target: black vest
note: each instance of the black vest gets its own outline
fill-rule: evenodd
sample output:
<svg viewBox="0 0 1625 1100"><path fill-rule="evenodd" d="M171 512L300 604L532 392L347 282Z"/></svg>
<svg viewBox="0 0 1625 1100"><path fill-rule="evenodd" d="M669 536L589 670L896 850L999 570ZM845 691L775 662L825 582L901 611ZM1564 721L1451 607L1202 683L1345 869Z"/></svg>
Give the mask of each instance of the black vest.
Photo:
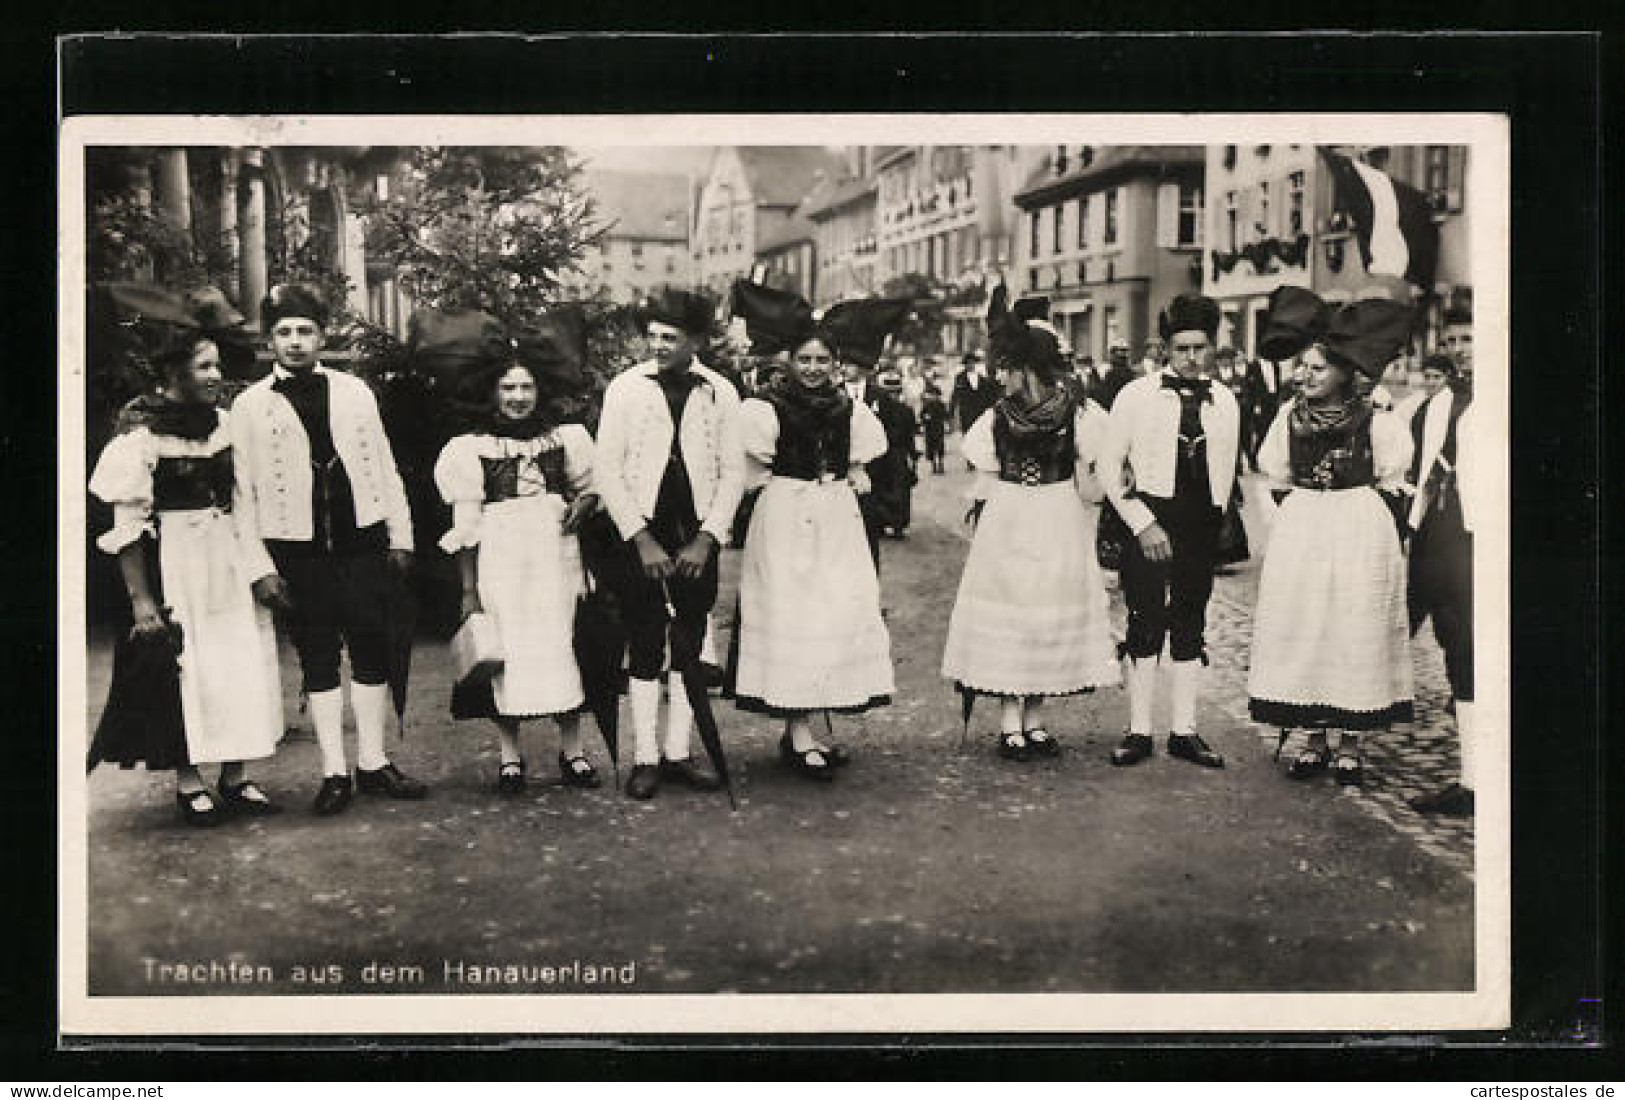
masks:
<svg viewBox="0 0 1625 1100"><path fill-rule="evenodd" d="M1376 482L1370 417L1366 417L1349 432L1327 433L1305 438L1292 434L1289 441L1289 458L1294 486L1319 491L1338 490L1372 485Z"/></svg>
<svg viewBox="0 0 1625 1100"><path fill-rule="evenodd" d="M227 447L214 454L203 457L166 456L158 458L153 471L153 507L155 511L178 511L214 508L227 512L231 510L234 475L231 449Z"/></svg>
<svg viewBox="0 0 1625 1100"><path fill-rule="evenodd" d="M993 427L994 443L1000 466L999 477L1003 481L1030 486L1049 484L1070 479L1074 474L1076 459L1075 422L1069 417L1063 429L1038 435L1018 438L1012 430L1002 409L996 409Z"/></svg>
<svg viewBox="0 0 1625 1100"><path fill-rule="evenodd" d="M814 482L827 473L842 478L849 468L851 415L833 416L815 428L806 425L809 418L804 411L793 407L780 395L772 393L766 397L777 413L780 428L772 468L774 476Z"/></svg>
<svg viewBox="0 0 1625 1100"><path fill-rule="evenodd" d="M562 445L555 443L542 449L533 458L523 455L492 457L481 456L485 501L491 503L544 493L569 498L565 464L565 451Z"/></svg>

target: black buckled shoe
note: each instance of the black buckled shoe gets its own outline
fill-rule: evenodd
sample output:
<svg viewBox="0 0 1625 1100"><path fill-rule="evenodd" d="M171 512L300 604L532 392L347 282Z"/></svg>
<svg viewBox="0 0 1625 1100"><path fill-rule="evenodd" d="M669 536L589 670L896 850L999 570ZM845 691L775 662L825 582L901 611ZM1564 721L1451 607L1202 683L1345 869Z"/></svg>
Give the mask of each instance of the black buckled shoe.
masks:
<svg viewBox="0 0 1625 1100"><path fill-rule="evenodd" d="M392 763L386 763L383 767L373 770L356 769L356 789L361 793L386 796L393 799L416 800L425 798L429 790L425 784L404 774Z"/></svg>
<svg viewBox="0 0 1625 1100"><path fill-rule="evenodd" d="M662 780L680 782L697 791L714 791L722 788L722 782L718 777L694 764L691 759L673 760L662 758L658 769Z"/></svg>
<svg viewBox="0 0 1625 1100"><path fill-rule="evenodd" d="M780 740L780 757L793 772L805 778L826 782L833 779L834 765L827 751L815 747L805 751L797 751L787 733Z"/></svg>
<svg viewBox="0 0 1625 1100"><path fill-rule="evenodd" d="M1332 770L1337 783L1344 786L1362 786L1364 781L1364 759L1358 752L1339 751Z"/></svg>
<svg viewBox="0 0 1625 1100"><path fill-rule="evenodd" d="M1119 746L1112 751L1109 761L1116 766L1133 766L1154 755L1154 741L1150 735L1129 733L1125 735Z"/></svg>
<svg viewBox="0 0 1625 1100"><path fill-rule="evenodd" d="M500 765L496 789L498 793L506 795L515 795L525 792L527 782L524 763L520 761L505 762Z"/></svg>
<svg viewBox="0 0 1625 1100"><path fill-rule="evenodd" d="M352 803L355 789L349 776L326 776L323 781L314 801L315 814L322 816L332 816L343 812Z"/></svg>
<svg viewBox="0 0 1625 1100"><path fill-rule="evenodd" d="M267 796L254 780L246 779L231 785L222 784L219 788L221 799L233 812L249 816L272 816L280 813L282 808Z"/></svg>
<svg viewBox="0 0 1625 1100"><path fill-rule="evenodd" d="M1290 779L1303 780L1325 772L1330 766L1332 755L1330 748L1323 745L1306 747L1288 766L1287 774Z"/></svg>
<svg viewBox="0 0 1625 1100"><path fill-rule="evenodd" d="M1044 727L1036 727L1025 731L1025 736L1033 757L1055 757L1059 756L1061 749L1059 741L1048 733Z"/></svg>
<svg viewBox="0 0 1625 1100"><path fill-rule="evenodd" d="M661 778L661 769L654 764L635 764L626 783L626 792L628 796L640 800L652 799L659 790Z"/></svg>
<svg viewBox="0 0 1625 1100"><path fill-rule="evenodd" d="M178 808L183 821L190 826L207 828L219 825L225 820L226 814L222 805L210 791L203 789L193 792L177 792L176 797Z"/></svg>
<svg viewBox="0 0 1625 1100"><path fill-rule="evenodd" d="M1408 800L1408 805L1417 812L1455 817L1473 816L1475 808L1475 796L1473 791L1453 781L1443 788Z"/></svg>
<svg viewBox="0 0 1625 1100"><path fill-rule="evenodd" d="M997 753L1000 758L1018 762L1022 762L1031 758L1032 748L1025 734L1019 731L1010 731L1000 733L998 740Z"/></svg>
<svg viewBox="0 0 1625 1100"><path fill-rule="evenodd" d="M591 763L584 755L567 756L561 751L557 760L562 780L565 786L589 789L601 787L601 779Z"/></svg>
<svg viewBox="0 0 1625 1100"><path fill-rule="evenodd" d="M1214 751L1196 734L1183 735L1170 733L1166 749L1169 755L1207 768L1224 768L1224 758Z"/></svg>

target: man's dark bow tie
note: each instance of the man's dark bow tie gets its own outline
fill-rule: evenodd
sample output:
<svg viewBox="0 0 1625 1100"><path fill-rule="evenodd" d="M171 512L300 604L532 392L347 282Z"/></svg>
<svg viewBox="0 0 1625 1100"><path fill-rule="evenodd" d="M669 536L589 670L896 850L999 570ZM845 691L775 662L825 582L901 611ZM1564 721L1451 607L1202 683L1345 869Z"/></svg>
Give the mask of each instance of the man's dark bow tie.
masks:
<svg viewBox="0 0 1625 1100"><path fill-rule="evenodd" d="M301 374L290 372L284 377L277 379L273 382L273 388L280 393L289 396L310 394L322 386L322 378L312 369Z"/></svg>
<svg viewBox="0 0 1625 1100"><path fill-rule="evenodd" d="M1211 401L1211 378L1188 378L1174 374L1164 374L1162 380L1162 387L1174 391L1182 396L1194 396Z"/></svg>

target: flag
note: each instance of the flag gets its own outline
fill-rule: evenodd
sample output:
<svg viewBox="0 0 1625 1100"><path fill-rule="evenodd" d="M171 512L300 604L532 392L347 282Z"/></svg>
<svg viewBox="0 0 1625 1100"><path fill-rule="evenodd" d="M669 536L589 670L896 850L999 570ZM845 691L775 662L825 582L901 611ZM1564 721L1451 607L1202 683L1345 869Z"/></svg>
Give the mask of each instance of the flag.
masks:
<svg viewBox="0 0 1625 1100"><path fill-rule="evenodd" d="M1438 257L1438 232L1424 193L1373 167L1321 147L1320 152L1331 172L1334 184L1334 209L1347 213L1352 219L1363 264L1370 274L1400 277L1423 289L1431 289Z"/></svg>

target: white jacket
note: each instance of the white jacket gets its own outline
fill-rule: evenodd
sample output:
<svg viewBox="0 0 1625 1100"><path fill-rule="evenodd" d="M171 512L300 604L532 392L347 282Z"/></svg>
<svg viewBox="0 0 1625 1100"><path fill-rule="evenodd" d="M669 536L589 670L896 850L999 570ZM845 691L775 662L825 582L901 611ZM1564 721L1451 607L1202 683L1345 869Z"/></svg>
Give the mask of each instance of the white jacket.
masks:
<svg viewBox="0 0 1625 1100"><path fill-rule="evenodd" d="M652 517L674 436L669 406L655 375L657 364L646 360L613 379L605 391L596 444L596 489L623 539L630 539L647 526ZM688 397L678 429L679 446L693 492L695 512L704 530L725 545L744 487L744 459L739 426L740 400L729 381L696 361L689 367L700 380Z"/></svg>
<svg viewBox="0 0 1625 1100"><path fill-rule="evenodd" d="M1097 472L1109 501L1133 533L1138 535L1155 521L1150 508L1131 494L1136 492L1163 498L1174 496L1181 402L1177 393L1163 386L1164 371L1139 378L1124 387L1111 407L1106 435L1097 464ZM1203 403L1200 416L1206 437L1206 453L1212 499L1217 508L1227 506L1236 474L1239 432L1239 408L1231 392L1215 378L1210 389L1212 401Z"/></svg>
<svg viewBox="0 0 1625 1100"><path fill-rule="evenodd" d="M308 437L293 405L272 387L279 376L279 368L246 389L234 402L229 420L238 492L233 507L243 510L238 522L243 531L257 533L258 539L246 539L255 579L276 572L262 540L307 541L315 536L312 512L313 473ZM328 379L331 435L352 487L358 528L385 521L391 549L412 550L413 538L409 506L373 394L363 380L317 365L315 369Z"/></svg>

